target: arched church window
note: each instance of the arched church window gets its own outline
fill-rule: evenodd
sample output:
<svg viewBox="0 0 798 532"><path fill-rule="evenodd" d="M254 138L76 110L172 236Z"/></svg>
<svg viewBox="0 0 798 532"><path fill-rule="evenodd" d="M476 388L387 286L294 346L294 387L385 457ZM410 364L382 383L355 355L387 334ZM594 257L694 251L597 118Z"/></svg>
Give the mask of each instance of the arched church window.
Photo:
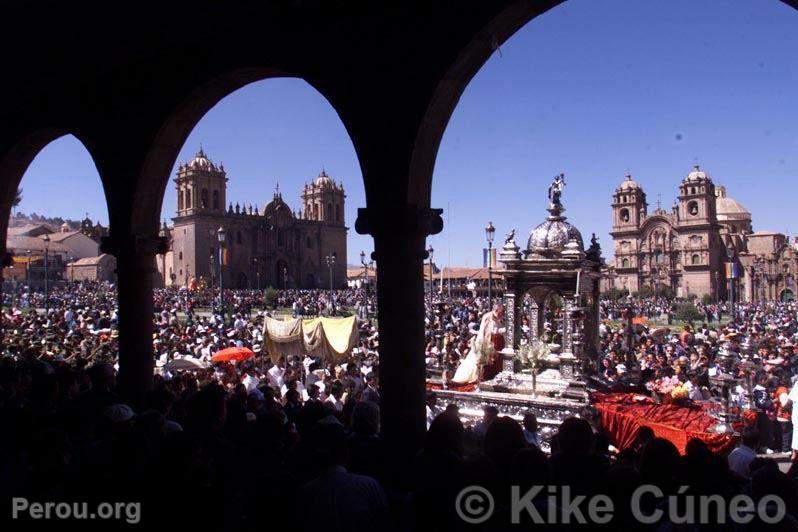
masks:
<svg viewBox="0 0 798 532"><path fill-rule="evenodd" d="M630 262L628 258L623 258L622 261L622 268L629 268L630 266Z"/></svg>
<svg viewBox="0 0 798 532"><path fill-rule="evenodd" d="M201 202L200 206L204 209L208 207L208 190L204 188L201 191Z"/></svg>
<svg viewBox="0 0 798 532"><path fill-rule="evenodd" d="M184 206L184 191L180 190L178 194L178 210L183 210Z"/></svg>
<svg viewBox="0 0 798 532"><path fill-rule="evenodd" d="M622 222L627 223L625 222L629 222L630 218L630 214L628 209L622 209L620 212L620 217Z"/></svg>
<svg viewBox="0 0 798 532"><path fill-rule="evenodd" d="M187 189L186 191L186 195L185 208L187 209L192 207L191 189Z"/></svg>
<svg viewBox="0 0 798 532"><path fill-rule="evenodd" d="M701 258L699 254L693 254L691 258L691 264L694 265L700 265L701 263Z"/></svg>
<svg viewBox="0 0 798 532"><path fill-rule="evenodd" d="M664 256L661 250L656 250L654 254L655 262L659 264L663 262L664 258Z"/></svg>
<svg viewBox="0 0 798 532"><path fill-rule="evenodd" d="M690 202L689 202L687 207L688 209L688 213L692 216L697 216L699 212L699 207L697 202L696 201L692 201Z"/></svg>
<svg viewBox="0 0 798 532"><path fill-rule="evenodd" d="M335 221L338 222L340 221L340 207L341 206L337 205L335 207Z"/></svg>
<svg viewBox="0 0 798 532"><path fill-rule="evenodd" d="M214 189L213 194L213 209L218 211L219 207L219 191Z"/></svg>
<svg viewBox="0 0 798 532"><path fill-rule="evenodd" d="M328 221L332 220L332 212L333 212L331 203L329 203L327 204L326 215L325 217Z"/></svg>
<svg viewBox="0 0 798 532"><path fill-rule="evenodd" d="M277 243L278 247L283 247L284 245L284 234L282 229L278 229L277 234Z"/></svg>

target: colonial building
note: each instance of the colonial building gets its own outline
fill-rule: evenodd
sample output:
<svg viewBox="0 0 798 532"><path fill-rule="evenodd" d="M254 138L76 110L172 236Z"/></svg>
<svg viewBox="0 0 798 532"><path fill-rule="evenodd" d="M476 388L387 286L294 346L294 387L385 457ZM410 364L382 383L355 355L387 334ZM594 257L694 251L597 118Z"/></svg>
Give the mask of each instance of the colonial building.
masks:
<svg viewBox="0 0 798 532"><path fill-rule="evenodd" d="M157 258L159 284L186 286L192 283L217 284L221 257L222 285L232 288L263 288L267 286L294 288L329 287L331 280L334 287L345 287L347 259L344 188L322 171L311 184L306 184L301 193L302 209L295 212L284 200L277 187L271 200L260 209L254 204L227 203L226 186L228 179L223 164L215 165L200 148L193 160L179 166L174 182L177 190L177 205L172 227L164 225L161 234L170 240L169 252ZM219 242L219 228L224 229L224 242Z"/></svg>
<svg viewBox="0 0 798 532"><path fill-rule="evenodd" d="M612 287L633 293L645 286L655 289L669 286L675 295L682 297L710 295L714 299L728 299L733 282L736 300L793 298L798 267L795 250L783 234L753 231L751 214L737 201L728 196L725 187L716 184L697 164L679 185L679 193L670 210L664 210L660 204L651 213L644 188L628 175L614 193L612 202L613 226L611 234L614 242L615 258L608 268L604 288ZM727 278L727 263L734 263L739 277L733 281Z"/></svg>

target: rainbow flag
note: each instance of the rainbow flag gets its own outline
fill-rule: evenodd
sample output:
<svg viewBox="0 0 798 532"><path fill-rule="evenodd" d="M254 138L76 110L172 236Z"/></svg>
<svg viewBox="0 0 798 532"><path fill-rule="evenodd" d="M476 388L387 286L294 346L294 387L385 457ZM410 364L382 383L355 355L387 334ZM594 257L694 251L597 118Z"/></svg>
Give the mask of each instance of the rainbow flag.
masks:
<svg viewBox="0 0 798 532"><path fill-rule="evenodd" d="M725 277L728 279L736 279L742 277L741 269L739 264L735 262L725 262Z"/></svg>
<svg viewBox="0 0 798 532"><path fill-rule="evenodd" d="M490 267L494 269L497 268L497 249L495 248L487 249L489 248L483 248L483 268L487 268L490 262Z"/></svg>

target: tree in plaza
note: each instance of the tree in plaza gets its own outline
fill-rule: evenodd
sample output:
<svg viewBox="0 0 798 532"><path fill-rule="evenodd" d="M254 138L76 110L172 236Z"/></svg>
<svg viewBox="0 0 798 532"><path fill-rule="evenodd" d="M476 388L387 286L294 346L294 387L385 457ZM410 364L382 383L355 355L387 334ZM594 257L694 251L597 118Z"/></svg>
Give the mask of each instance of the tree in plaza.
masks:
<svg viewBox="0 0 798 532"><path fill-rule="evenodd" d="M701 299L703 304L706 305L710 305L714 303L715 303L715 301L711 294L704 294Z"/></svg>
<svg viewBox="0 0 798 532"><path fill-rule="evenodd" d="M627 296L630 292L626 289L620 289L613 287L604 292L604 296L605 298L612 301L617 301Z"/></svg>
<svg viewBox="0 0 798 532"><path fill-rule="evenodd" d="M681 303L677 306L675 314L677 319L692 326L695 321L699 321L704 318L704 314L691 302L687 302L685 303Z"/></svg>
<svg viewBox="0 0 798 532"><path fill-rule="evenodd" d="M651 298L655 296L655 290L649 286L644 285L639 288L636 297L643 299L647 299Z"/></svg>
<svg viewBox="0 0 798 532"><path fill-rule="evenodd" d="M264 302L265 306L270 306L268 307L276 308L278 299L278 295L277 290L270 286L265 289L264 294Z"/></svg>

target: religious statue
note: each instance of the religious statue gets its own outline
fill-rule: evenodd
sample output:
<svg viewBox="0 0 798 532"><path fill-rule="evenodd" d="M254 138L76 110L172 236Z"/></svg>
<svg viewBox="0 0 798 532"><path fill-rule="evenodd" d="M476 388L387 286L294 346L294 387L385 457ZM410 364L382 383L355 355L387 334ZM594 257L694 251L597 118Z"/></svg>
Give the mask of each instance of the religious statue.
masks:
<svg viewBox="0 0 798 532"><path fill-rule="evenodd" d="M516 233L516 229L512 229L510 233L507 235L505 240L505 244L508 244L513 241Z"/></svg>
<svg viewBox="0 0 798 532"><path fill-rule="evenodd" d="M561 205L560 199L562 194L563 188L565 185L564 174L562 173L555 176L554 180L550 186L548 192L548 196L552 205Z"/></svg>
<svg viewBox="0 0 798 532"><path fill-rule="evenodd" d="M500 303L496 303L491 310L483 315L474 345L481 368L481 380L490 380L502 370L502 357L499 352L504 348L504 335L506 331L504 324L504 306Z"/></svg>

